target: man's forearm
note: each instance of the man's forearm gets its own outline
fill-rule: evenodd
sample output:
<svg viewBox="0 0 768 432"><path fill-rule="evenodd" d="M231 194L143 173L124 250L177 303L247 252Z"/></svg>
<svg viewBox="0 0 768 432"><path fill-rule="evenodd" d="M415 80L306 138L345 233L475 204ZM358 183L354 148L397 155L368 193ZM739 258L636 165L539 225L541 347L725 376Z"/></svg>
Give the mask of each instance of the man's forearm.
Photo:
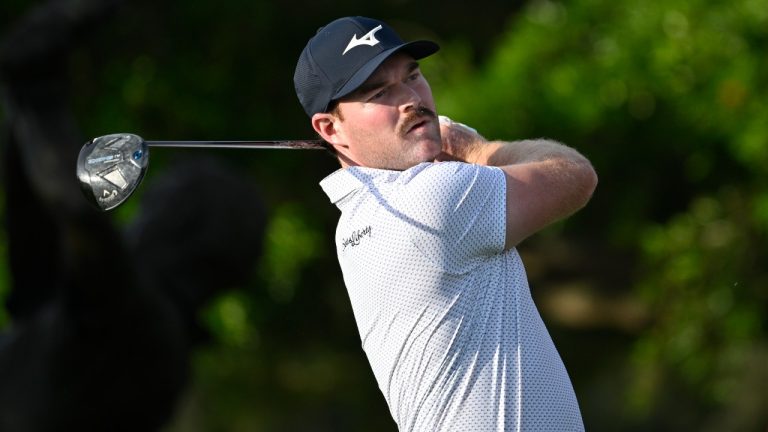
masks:
<svg viewBox="0 0 768 432"><path fill-rule="evenodd" d="M470 148L466 155L466 162L492 166L501 166L525 163L555 160L580 164L589 164L589 161L576 150L554 141L545 139L536 139L507 142L503 141L485 141L479 140L470 145Z"/></svg>
<svg viewBox="0 0 768 432"><path fill-rule="evenodd" d="M443 152L437 160L457 160L481 165L494 166L502 166L534 162L555 161L591 166L588 160L575 150L553 140L543 139L512 141L488 141L473 129L462 124L454 122L446 117L441 117L441 131L443 138Z"/></svg>

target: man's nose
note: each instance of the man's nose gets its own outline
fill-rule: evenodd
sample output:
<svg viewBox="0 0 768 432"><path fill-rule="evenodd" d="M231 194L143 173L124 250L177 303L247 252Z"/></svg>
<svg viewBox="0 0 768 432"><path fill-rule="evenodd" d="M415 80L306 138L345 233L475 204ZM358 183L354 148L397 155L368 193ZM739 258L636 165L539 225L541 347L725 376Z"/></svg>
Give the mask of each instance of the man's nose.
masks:
<svg viewBox="0 0 768 432"><path fill-rule="evenodd" d="M400 99L399 104L401 111L406 112L415 109L421 106L422 99L418 93L411 87L404 83L399 85Z"/></svg>

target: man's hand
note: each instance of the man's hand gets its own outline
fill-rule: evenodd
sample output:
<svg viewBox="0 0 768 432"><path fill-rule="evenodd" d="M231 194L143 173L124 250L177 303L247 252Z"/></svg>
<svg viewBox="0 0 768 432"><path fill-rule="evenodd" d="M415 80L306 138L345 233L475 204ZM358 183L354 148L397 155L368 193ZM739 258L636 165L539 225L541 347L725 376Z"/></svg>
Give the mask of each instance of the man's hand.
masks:
<svg viewBox="0 0 768 432"><path fill-rule="evenodd" d="M480 146L487 141L474 129L461 123L453 122L450 118L443 116L439 116L441 136L442 138L442 151L435 160L440 161L458 161L472 163L478 163L475 156Z"/></svg>

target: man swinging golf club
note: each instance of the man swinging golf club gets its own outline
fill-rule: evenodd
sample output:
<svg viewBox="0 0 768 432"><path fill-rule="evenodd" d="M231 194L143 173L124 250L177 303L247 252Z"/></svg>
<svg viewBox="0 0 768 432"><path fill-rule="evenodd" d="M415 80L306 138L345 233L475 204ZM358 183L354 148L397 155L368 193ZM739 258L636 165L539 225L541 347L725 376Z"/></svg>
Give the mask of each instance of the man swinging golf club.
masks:
<svg viewBox="0 0 768 432"><path fill-rule="evenodd" d="M489 141L468 127L437 116L431 90L416 61L437 52L439 46L426 40L404 43L385 22L362 17L344 17L324 26L310 39L299 58L294 78L297 95L315 130L337 156L342 168L322 180L321 187L341 212L335 238L338 257L365 352L394 419L401 431L583 430L583 425L576 397L566 369L531 298L525 270L515 246L530 235L585 206L598 182L590 162L575 150L550 140Z"/></svg>

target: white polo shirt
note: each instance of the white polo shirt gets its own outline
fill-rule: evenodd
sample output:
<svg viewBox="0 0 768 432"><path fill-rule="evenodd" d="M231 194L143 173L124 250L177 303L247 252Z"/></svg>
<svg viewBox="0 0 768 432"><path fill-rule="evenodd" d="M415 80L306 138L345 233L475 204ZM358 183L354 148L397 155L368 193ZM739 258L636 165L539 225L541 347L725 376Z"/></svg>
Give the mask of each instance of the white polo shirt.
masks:
<svg viewBox="0 0 768 432"><path fill-rule="evenodd" d="M341 213L335 237L337 252L364 350L393 417L401 431L505 431L528 430L544 431L583 430L583 424L571 381L531 297L523 264L515 248L504 252L506 210L505 178L501 169L454 162L424 163L402 172L358 167L338 170L320 182L323 189Z"/></svg>

